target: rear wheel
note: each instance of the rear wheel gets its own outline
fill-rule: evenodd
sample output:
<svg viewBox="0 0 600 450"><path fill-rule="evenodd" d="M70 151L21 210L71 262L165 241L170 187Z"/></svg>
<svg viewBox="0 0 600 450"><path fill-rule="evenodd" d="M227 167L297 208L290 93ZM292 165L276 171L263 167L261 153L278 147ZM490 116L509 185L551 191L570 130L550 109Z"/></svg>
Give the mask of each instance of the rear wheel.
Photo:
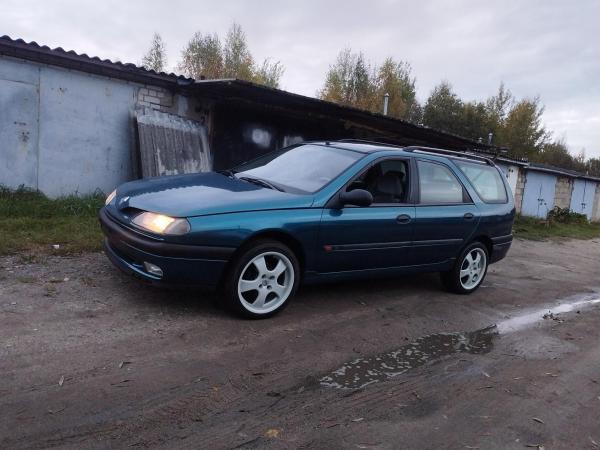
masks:
<svg viewBox="0 0 600 450"><path fill-rule="evenodd" d="M224 288L225 303L233 310L249 318L265 318L273 315L285 308L296 291L299 280L299 267L298 260L290 249L282 243L275 241L262 241L249 245L237 258L230 269Z"/></svg>
<svg viewBox="0 0 600 450"><path fill-rule="evenodd" d="M452 292L460 294L469 294L475 291L481 284L487 273L488 261L488 252L486 246L480 242L474 242L465 248L450 271L441 273L441 278L445 287Z"/></svg>

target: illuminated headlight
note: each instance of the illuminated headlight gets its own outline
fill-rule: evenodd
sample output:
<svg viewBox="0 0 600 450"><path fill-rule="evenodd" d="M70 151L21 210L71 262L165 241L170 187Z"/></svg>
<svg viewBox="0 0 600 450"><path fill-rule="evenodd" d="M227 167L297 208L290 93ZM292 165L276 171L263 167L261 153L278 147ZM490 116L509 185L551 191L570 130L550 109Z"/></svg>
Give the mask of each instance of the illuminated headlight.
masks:
<svg viewBox="0 0 600 450"><path fill-rule="evenodd" d="M189 222L185 219L179 218L175 218L160 214L149 212L144 212L133 218L133 223L142 228L158 234L177 235L182 235L188 233L190 229Z"/></svg>
<svg viewBox="0 0 600 450"><path fill-rule="evenodd" d="M115 189L108 195L105 201L105 205L106 205L110 204L115 197L116 195L116 189Z"/></svg>

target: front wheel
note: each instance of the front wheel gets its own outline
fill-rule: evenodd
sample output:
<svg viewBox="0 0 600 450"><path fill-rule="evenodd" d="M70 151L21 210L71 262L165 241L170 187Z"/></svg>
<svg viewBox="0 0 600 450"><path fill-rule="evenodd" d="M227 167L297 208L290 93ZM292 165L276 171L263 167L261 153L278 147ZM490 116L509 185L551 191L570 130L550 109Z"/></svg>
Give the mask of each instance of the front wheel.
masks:
<svg viewBox="0 0 600 450"><path fill-rule="evenodd" d="M488 262L488 252L486 246L480 242L474 242L465 248L450 271L441 273L442 282L446 288L452 292L460 294L469 294L475 291L481 284L487 272Z"/></svg>
<svg viewBox="0 0 600 450"><path fill-rule="evenodd" d="M283 244L275 241L260 241L251 245L240 254L230 268L224 288L225 301L231 309L249 318L264 318L269 317L282 310L287 305L297 289L299 281L299 266L297 258L291 250Z"/></svg>

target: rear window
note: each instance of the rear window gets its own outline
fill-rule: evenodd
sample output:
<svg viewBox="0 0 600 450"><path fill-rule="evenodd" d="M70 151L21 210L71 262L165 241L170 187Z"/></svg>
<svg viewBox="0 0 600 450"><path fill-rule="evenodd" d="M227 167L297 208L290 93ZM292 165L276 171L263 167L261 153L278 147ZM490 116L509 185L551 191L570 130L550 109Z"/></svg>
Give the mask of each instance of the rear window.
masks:
<svg viewBox="0 0 600 450"><path fill-rule="evenodd" d="M459 168L469 180L478 194L485 203L506 203L508 200L506 190L500 172L496 167L475 163L460 161L454 161Z"/></svg>

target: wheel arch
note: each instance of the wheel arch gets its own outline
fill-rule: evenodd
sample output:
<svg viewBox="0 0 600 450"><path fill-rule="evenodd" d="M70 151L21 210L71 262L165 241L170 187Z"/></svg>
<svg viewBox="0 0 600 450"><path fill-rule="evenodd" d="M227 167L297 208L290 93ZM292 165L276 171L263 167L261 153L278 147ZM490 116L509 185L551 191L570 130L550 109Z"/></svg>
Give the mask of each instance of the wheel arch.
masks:
<svg viewBox="0 0 600 450"><path fill-rule="evenodd" d="M231 266L236 260L240 254L247 250L253 243L262 240L272 240L280 242L290 248L298 260L300 268L300 275L302 276L304 272L306 263L306 252L301 242L290 233L277 229L265 229L257 232L245 238L240 245L231 256L225 268L221 277L221 282L222 282L228 270L230 270Z"/></svg>
<svg viewBox="0 0 600 450"><path fill-rule="evenodd" d="M480 242L485 245L488 252L488 259L491 259L491 257L493 250L493 242L490 237L486 235L480 234L471 239L467 244L468 245L472 244L474 242Z"/></svg>

